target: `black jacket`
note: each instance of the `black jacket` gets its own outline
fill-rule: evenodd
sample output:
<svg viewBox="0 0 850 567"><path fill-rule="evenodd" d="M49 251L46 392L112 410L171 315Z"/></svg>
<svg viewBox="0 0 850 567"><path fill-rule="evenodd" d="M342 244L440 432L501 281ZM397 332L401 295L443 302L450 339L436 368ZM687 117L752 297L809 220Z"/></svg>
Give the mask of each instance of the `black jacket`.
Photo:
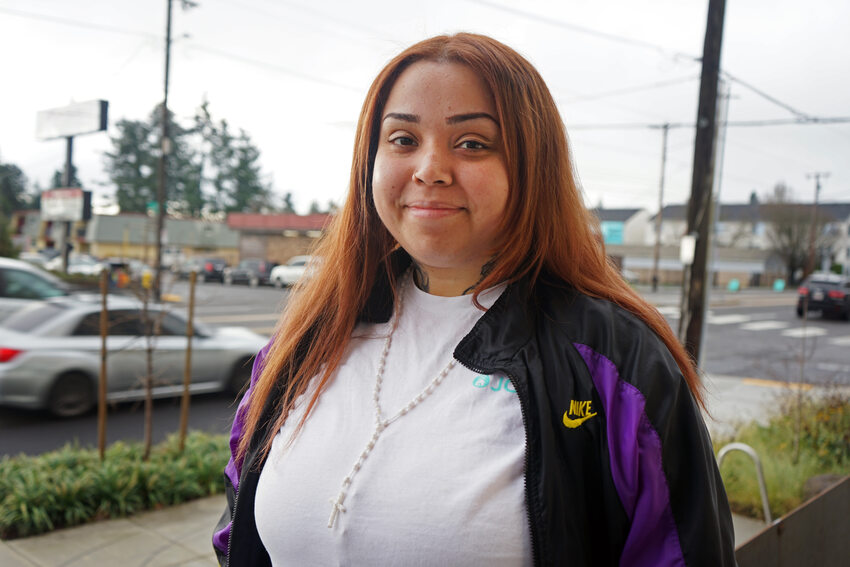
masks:
<svg viewBox="0 0 850 567"><path fill-rule="evenodd" d="M639 319L610 302L581 295L563 283L546 283L543 277L532 290L522 282L511 285L455 348L454 356L461 364L480 374L507 374L519 396L526 435L526 503L535 565L735 566L731 516L705 424L681 373L662 341ZM244 463L230 462L225 472L228 506L217 527L214 542L220 561L225 562L228 539L232 566L271 565L254 524L254 497L260 472L254 461L268 431L257 431ZM385 282L377 284L364 316L365 320L388 321L393 307ZM239 406L230 441L233 448L241 435L243 407ZM265 354L264 348L256 359L252 385ZM271 417L274 405L271 401L265 410Z"/></svg>

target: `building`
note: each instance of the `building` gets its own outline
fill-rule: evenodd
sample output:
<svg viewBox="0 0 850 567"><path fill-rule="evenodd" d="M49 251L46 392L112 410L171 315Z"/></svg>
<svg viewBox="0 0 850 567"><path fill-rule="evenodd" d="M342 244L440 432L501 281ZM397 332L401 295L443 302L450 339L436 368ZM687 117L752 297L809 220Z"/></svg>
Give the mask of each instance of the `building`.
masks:
<svg viewBox="0 0 850 567"><path fill-rule="evenodd" d="M110 258L138 259L150 264L155 264L156 248L156 218L138 213L125 213L116 215L94 215L87 225L85 234L86 250L80 250L101 258ZM224 223L192 219L182 219L166 218L163 237L163 264L167 267L188 257L199 255L207 255L223 257L230 265L239 261L239 234L227 227Z"/></svg>
<svg viewBox="0 0 850 567"><path fill-rule="evenodd" d="M651 215L646 209L611 209L597 208L592 210L599 220L602 233L606 245L642 245L654 243L654 226L650 223Z"/></svg>
<svg viewBox="0 0 850 567"><path fill-rule="evenodd" d="M232 213L227 216L227 227L239 235L238 250L240 258L261 258L281 264L293 256L307 254L314 246L317 238L321 235L331 217L326 213L299 215L293 213L271 214L247 213Z"/></svg>

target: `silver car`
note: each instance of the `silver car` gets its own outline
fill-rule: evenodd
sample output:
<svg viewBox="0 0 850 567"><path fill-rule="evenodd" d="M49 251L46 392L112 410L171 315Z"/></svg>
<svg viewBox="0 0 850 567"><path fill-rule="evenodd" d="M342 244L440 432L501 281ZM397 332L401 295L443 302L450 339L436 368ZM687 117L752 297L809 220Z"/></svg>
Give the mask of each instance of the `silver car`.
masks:
<svg viewBox="0 0 850 567"><path fill-rule="evenodd" d="M83 414L94 408L100 367L100 301L58 298L35 304L21 310L0 323L0 405L47 410L58 416L69 417ZM148 339L153 343L153 395L158 398L181 395L185 363L187 321L172 306L150 305L147 328L151 330L159 321L160 335L148 338L142 316L142 304L132 297L109 297L108 311L109 333L107 340L107 400L118 401L143 399ZM191 393L240 391L250 378L252 358L268 339L242 327L209 328L196 322L192 342Z"/></svg>

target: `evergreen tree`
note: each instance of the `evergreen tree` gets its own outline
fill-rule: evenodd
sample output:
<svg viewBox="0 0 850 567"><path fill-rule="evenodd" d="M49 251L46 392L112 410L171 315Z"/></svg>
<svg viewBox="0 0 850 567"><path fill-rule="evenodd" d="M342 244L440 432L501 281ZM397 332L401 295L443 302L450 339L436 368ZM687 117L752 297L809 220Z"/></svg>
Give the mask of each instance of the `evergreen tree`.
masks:
<svg viewBox="0 0 850 567"><path fill-rule="evenodd" d="M82 184L77 175L77 168L72 163L71 170L71 180L70 184L64 184L64 167L55 171L51 179L50 185L50 189L70 187L82 187Z"/></svg>
<svg viewBox="0 0 850 567"><path fill-rule="evenodd" d="M123 119L116 124L118 135L112 138L113 151L106 153L106 168L111 180L116 185L116 198L121 212L146 212L148 203L156 201L156 191L158 159L156 152L156 136L153 131L153 127L150 123Z"/></svg>
<svg viewBox="0 0 850 567"><path fill-rule="evenodd" d="M6 219L10 218L12 212L27 207L29 200L29 196L27 192L27 179L21 169L15 165L0 163L0 216Z"/></svg>
<svg viewBox="0 0 850 567"><path fill-rule="evenodd" d="M234 163L229 173L234 182L232 188L232 192L229 196L227 211L232 212L246 211L251 212L260 212L269 207L270 189L262 182L260 168L258 163L260 154L259 150L252 144L249 135L242 129L236 145Z"/></svg>
<svg viewBox="0 0 850 567"><path fill-rule="evenodd" d="M18 251L11 240L10 225L11 214L15 211L26 207L29 200L27 192L27 180L21 169L15 165L0 163L0 256L17 257Z"/></svg>
<svg viewBox="0 0 850 567"><path fill-rule="evenodd" d="M295 213L295 210L293 202L293 196L291 192L286 192L283 197L283 205L280 212L287 213Z"/></svg>
<svg viewBox="0 0 850 567"><path fill-rule="evenodd" d="M263 183L259 163L260 152L252 143L247 133L243 131L236 137L225 120L216 123L211 116L208 103L204 101L189 127L184 127L171 116L169 124L171 151L167 159L168 167L166 200L168 213L198 218L205 212L261 211L269 207L270 188ZM148 204L157 200L159 156L160 151L161 111L155 108L148 121L118 121L118 135L112 139L113 151L106 154L106 167L112 181L116 186L116 195L120 209L126 211L145 212Z"/></svg>

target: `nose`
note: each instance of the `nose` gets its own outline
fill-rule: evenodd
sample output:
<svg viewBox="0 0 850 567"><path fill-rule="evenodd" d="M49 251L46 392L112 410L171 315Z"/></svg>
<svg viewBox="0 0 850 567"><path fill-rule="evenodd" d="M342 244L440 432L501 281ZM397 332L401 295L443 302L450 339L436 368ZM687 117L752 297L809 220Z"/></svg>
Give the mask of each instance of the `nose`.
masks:
<svg viewBox="0 0 850 567"><path fill-rule="evenodd" d="M446 153L437 148L430 148L421 153L420 159L416 165L413 174L413 178L414 182L426 185L446 186L451 185L452 181L450 158Z"/></svg>

